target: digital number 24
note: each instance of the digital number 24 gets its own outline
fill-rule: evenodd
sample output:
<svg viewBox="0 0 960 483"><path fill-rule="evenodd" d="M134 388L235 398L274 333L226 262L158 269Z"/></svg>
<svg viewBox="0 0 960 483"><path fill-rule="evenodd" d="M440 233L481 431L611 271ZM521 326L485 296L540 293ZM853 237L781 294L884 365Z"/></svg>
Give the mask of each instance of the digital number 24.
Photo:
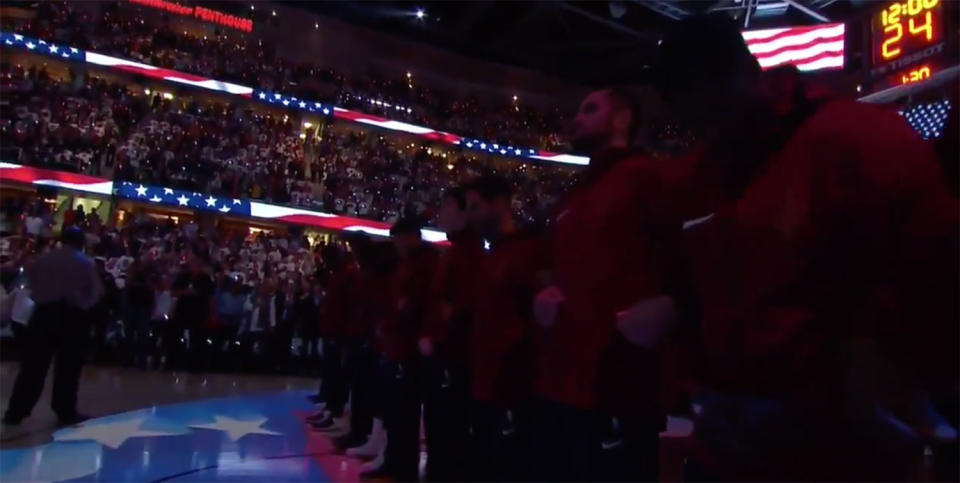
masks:
<svg viewBox="0 0 960 483"><path fill-rule="evenodd" d="M932 39L933 34L932 29L932 13L929 11L927 11L924 16L926 21L918 27L915 24L916 18L909 18L909 30L911 34L919 34L925 32L925 36L928 41Z"/></svg>
<svg viewBox="0 0 960 483"><path fill-rule="evenodd" d="M884 28L884 34L888 33L895 30L895 35L883 41L881 48L883 58L890 58L898 55L902 50L898 47L891 47L891 45L896 43L903 37L903 29L901 23L893 23Z"/></svg>

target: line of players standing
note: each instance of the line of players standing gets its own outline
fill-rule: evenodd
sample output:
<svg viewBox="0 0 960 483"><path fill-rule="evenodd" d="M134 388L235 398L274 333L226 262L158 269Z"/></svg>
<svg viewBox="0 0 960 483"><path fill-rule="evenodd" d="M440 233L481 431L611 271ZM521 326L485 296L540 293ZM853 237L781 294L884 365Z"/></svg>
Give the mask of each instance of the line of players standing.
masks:
<svg viewBox="0 0 960 483"><path fill-rule="evenodd" d="M931 149L893 112L849 100L814 98L791 75L761 73L734 26L714 18L688 20L663 41L657 87L701 135L698 155L689 160L656 160L630 148L637 116L629 99L615 90L595 91L582 102L574 124L574 140L592 157L582 185L568 196L547 235L526 232L511 216L509 184L494 174L445 192L439 216L453 246L441 254L420 240L418 225L402 220L392 229L395 249L357 242L354 260L334 275L330 291L323 393L327 408L310 419L322 431L345 427L343 407L351 394L350 432L340 442L351 454L381 456L367 469L403 480L417 480L421 402L428 449L427 477L433 480L656 480L664 413L684 401L697 403L694 472L708 479L844 479L904 477L918 455L915 434L897 429L902 418L915 428L939 423L926 401L944 387L956 391L957 201L948 191ZM855 369L865 367L890 392L869 387Z"/></svg>

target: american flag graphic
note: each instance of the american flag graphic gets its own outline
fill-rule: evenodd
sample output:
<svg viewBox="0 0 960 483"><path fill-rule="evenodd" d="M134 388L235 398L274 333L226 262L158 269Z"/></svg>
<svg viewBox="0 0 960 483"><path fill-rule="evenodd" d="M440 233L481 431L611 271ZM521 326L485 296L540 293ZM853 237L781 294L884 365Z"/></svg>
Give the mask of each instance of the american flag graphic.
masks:
<svg viewBox="0 0 960 483"><path fill-rule="evenodd" d="M373 115L336 107L334 110L334 118L346 120L394 131L398 131L416 135L427 140L455 144L459 143L462 138L454 134L435 130L430 128L388 119Z"/></svg>
<svg viewBox="0 0 960 483"><path fill-rule="evenodd" d="M252 97L253 88L172 70L152 66L145 64L87 51L85 55L85 62L142 75L153 78L192 86L247 97Z"/></svg>
<svg viewBox="0 0 960 483"><path fill-rule="evenodd" d="M844 65L845 24L839 23L811 26L745 31L743 37L750 51L758 60L763 70L786 64L792 64L802 71L812 71L824 69L841 69Z"/></svg>
<svg viewBox="0 0 960 483"><path fill-rule="evenodd" d="M303 100L293 96L284 95L280 93L257 90L254 93L254 98L262 102L281 105L287 108L298 109L318 114L321 113L325 116L329 116L332 112L329 106L319 102Z"/></svg>
<svg viewBox="0 0 960 483"><path fill-rule="evenodd" d="M125 181L118 183L114 194L118 197L141 202L214 212L236 216L250 216L250 201L243 199L232 198L185 190L148 185Z"/></svg>
<svg viewBox="0 0 960 483"><path fill-rule="evenodd" d="M0 32L0 43L7 46L30 50L34 52L97 65L117 70L141 75L156 79L237 95L262 102L305 111L382 129L414 135L428 141L460 146L478 151L533 160L585 166L589 164L589 157L502 145L464 137L456 134L334 106L324 103L299 98L281 93L258 90L249 87L168 69L155 67L147 64L70 47L60 47L41 40L31 39L18 34Z"/></svg>
<svg viewBox="0 0 960 483"><path fill-rule="evenodd" d="M5 46L23 48L32 52L69 60L77 60L82 61L84 58L84 52L76 48L36 39L17 34L4 32L0 32L0 43Z"/></svg>
<svg viewBox="0 0 960 483"><path fill-rule="evenodd" d="M390 223L331 214L324 212L291 207L255 202L250 202L250 213L253 217L266 219L330 230L341 231L361 232L376 236L390 237ZM424 240L432 243L443 244L448 244L445 233L430 229L421 229L421 235Z"/></svg>
<svg viewBox="0 0 960 483"><path fill-rule="evenodd" d="M375 236L389 237L391 224L379 221L357 218L301 208L270 204L257 201L219 196L211 194L124 181L117 183L114 193L117 197L139 202L212 212L239 217L251 217L298 225L335 231L347 231L362 232ZM423 240L433 243L447 244L446 235L442 232L429 229L422 229Z"/></svg>
<svg viewBox="0 0 960 483"><path fill-rule="evenodd" d="M0 161L0 180L67 189L84 192L110 195L114 184L111 180L74 173L38 168Z"/></svg>

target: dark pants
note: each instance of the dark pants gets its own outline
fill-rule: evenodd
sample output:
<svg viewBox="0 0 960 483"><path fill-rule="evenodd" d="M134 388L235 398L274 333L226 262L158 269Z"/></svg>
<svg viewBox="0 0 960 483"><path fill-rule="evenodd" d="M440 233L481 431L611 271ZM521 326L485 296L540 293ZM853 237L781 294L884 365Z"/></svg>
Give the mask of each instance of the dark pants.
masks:
<svg viewBox="0 0 960 483"><path fill-rule="evenodd" d="M531 479L555 481L657 481L659 477L659 434L663 425L663 418L616 418L558 403L540 400L535 403L532 412L532 436L530 451Z"/></svg>
<svg viewBox="0 0 960 483"><path fill-rule="evenodd" d="M333 417L342 417L348 398L348 392L346 376L344 368L344 349L341 341L324 338L323 343L322 380L322 391L326 399L326 408Z"/></svg>
<svg viewBox="0 0 960 483"><path fill-rule="evenodd" d="M239 352L241 359L239 366L243 371L257 371L262 370L265 366L265 359L268 355L270 351L269 342L269 334L263 331L248 331L237 337L241 343Z"/></svg>
<svg viewBox="0 0 960 483"><path fill-rule="evenodd" d="M369 346L368 341L354 340L348 342L345 347L345 372L351 403L350 423L351 431L351 438L360 441L372 430L372 421L374 416L373 403L373 388L376 375L376 359Z"/></svg>
<svg viewBox="0 0 960 483"><path fill-rule="evenodd" d="M16 423L29 416L42 393L46 376L51 360L55 358L53 391L51 403L52 408L60 419L69 419L76 416L77 393L79 380L89 337L89 322L86 312L59 303L37 304L31 320L23 333L24 355L15 382L4 421Z"/></svg>
<svg viewBox="0 0 960 483"><path fill-rule="evenodd" d="M164 369L176 369L186 367L187 351L186 339L184 334L185 330L182 326L171 321L166 321L158 325L162 340L161 346L165 360Z"/></svg>
<svg viewBox="0 0 960 483"><path fill-rule="evenodd" d="M471 407L471 450L470 479L474 481L528 481L528 465L526 455L527 442L529 438L529 420L526 408L504 409L474 400Z"/></svg>
<svg viewBox="0 0 960 483"><path fill-rule="evenodd" d="M293 335L293 328L288 324L282 324L276 328L273 338L271 341L271 348L270 353L271 361L271 365L270 369L286 372L290 369L291 350L291 346Z"/></svg>
<svg viewBox="0 0 960 483"><path fill-rule="evenodd" d="M424 422L428 457L426 470L428 479L432 481L460 481L469 476L467 464L470 424L470 385L465 371L449 367L434 360L426 360L423 369Z"/></svg>
<svg viewBox="0 0 960 483"><path fill-rule="evenodd" d="M384 391L384 422L388 439L385 455L385 469L398 481L414 481L418 480L419 454L420 398L418 368L415 360L406 363L386 362L381 368Z"/></svg>
<svg viewBox="0 0 960 483"><path fill-rule="evenodd" d="M225 351L226 344L235 340L233 327L221 325L204 327L191 332L191 349L194 353L192 369L202 372L225 370L224 363L227 359ZM193 337L193 332L197 334L196 338Z"/></svg>
<svg viewBox="0 0 960 483"><path fill-rule="evenodd" d="M147 356L151 354L154 342L153 337L153 330L150 318L151 313L149 309L137 308L132 311L131 318L129 325L131 329L128 360L132 365L143 368L147 367Z"/></svg>

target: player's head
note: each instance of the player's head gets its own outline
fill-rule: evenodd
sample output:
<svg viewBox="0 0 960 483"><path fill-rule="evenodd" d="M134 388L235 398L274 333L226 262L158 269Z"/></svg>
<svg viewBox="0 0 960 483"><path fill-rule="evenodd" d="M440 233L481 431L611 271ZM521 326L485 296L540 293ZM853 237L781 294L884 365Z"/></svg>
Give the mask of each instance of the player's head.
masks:
<svg viewBox="0 0 960 483"><path fill-rule="evenodd" d="M79 227L70 227L63 230L61 234L61 241L63 245L78 250L82 250L85 239L84 233Z"/></svg>
<svg viewBox="0 0 960 483"><path fill-rule="evenodd" d="M466 198L463 188L459 187L452 187L444 191L440 203L437 222L440 229L449 234L458 232L463 230L466 224Z"/></svg>
<svg viewBox="0 0 960 483"><path fill-rule="evenodd" d="M635 107L629 96L615 89L604 89L589 93L582 101L573 122L571 136L571 142L576 150L586 153L595 153L601 150L611 148L621 148L629 146L634 131L636 119Z"/></svg>
<svg viewBox="0 0 960 483"><path fill-rule="evenodd" d="M421 232L421 225L420 221L413 218L402 218L393 225L390 232L397 254L401 257L407 257L422 243Z"/></svg>
<svg viewBox="0 0 960 483"><path fill-rule="evenodd" d="M690 17L672 24L664 34L659 47L659 58L655 72L656 83L659 91L675 111L687 120L706 119L714 120L723 116L726 106L742 104L754 86L760 70L759 64L749 51L736 21L724 14L717 13L708 15Z"/></svg>
<svg viewBox="0 0 960 483"><path fill-rule="evenodd" d="M496 175L484 175L474 180L466 186L466 196L467 216L471 228L484 237L491 238L496 237L504 221L511 216L511 208L512 190L510 185L504 177Z"/></svg>

